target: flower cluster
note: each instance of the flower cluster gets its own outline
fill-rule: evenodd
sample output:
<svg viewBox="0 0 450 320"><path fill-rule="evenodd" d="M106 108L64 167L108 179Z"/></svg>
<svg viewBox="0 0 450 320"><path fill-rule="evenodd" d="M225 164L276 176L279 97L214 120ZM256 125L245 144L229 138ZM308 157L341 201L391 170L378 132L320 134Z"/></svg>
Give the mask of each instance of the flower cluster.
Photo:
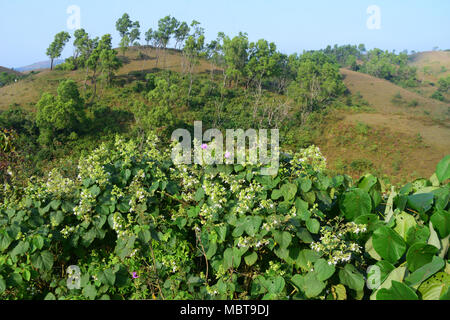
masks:
<svg viewBox="0 0 450 320"><path fill-rule="evenodd" d="M361 247L356 243L348 240L348 235L352 234L356 235L367 230L365 225L360 225L353 222L342 224L339 218L333 220L337 223L332 226L323 226L320 230L321 237L319 242L315 242L311 243L311 249L322 253L328 259L328 263L335 265L342 262L350 262L353 253L361 253Z"/></svg>

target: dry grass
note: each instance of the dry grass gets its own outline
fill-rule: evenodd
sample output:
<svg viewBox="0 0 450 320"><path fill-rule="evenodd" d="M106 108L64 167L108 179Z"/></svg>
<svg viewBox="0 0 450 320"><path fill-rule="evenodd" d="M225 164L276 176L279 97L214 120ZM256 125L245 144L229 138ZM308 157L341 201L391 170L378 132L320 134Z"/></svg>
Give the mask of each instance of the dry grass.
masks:
<svg viewBox="0 0 450 320"><path fill-rule="evenodd" d="M411 116L422 116L426 113L435 119L444 120L449 120L450 116L449 112L450 104L445 103L424 97L418 93L412 92L383 79L376 78L366 74L345 69L341 69L344 79L344 83L352 94L360 93L370 104L376 111L385 114L405 114ZM406 103L403 105L399 105L392 102L392 99L398 92ZM408 103L415 100L419 104L415 107L409 107Z"/></svg>
<svg viewBox="0 0 450 320"><path fill-rule="evenodd" d="M43 92L48 92L55 93L59 82L65 79L72 79L78 82L80 86L84 83L85 70L67 71L41 69L38 74L32 75L26 79L10 85L0 88L0 110L4 110L13 104L17 104L29 110L34 110L34 105L39 99ZM179 51L172 50L158 51L151 47L144 46L129 48L124 56L120 51L118 57L124 61L123 67L118 70L117 77L127 77L132 73L138 71L149 72L153 72L159 69L167 69L179 72L184 72L185 60ZM210 72L212 66L206 61L202 60L193 70L197 73L205 73ZM138 58L139 53L144 55L143 59ZM159 54L159 62L156 61Z"/></svg>

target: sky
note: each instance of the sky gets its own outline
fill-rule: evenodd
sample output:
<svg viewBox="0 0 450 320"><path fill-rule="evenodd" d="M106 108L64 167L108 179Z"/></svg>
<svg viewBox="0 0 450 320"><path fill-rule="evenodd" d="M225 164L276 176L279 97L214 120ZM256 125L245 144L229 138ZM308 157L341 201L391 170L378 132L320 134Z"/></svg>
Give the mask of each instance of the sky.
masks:
<svg viewBox="0 0 450 320"><path fill-rule="evenodd" d="M363 43L370 49L375 47L387 50L431 51L435 46L444 49L450 49L450 0L444 0L287 0L125 0L0 0L0 36L1 42L0 65L11 68L24 66L35 62L49 60L44 53L57 32L66 31L73 35L74 27L73 11L67 13L69 6L76 6L80 11L80 26L93 36L100 36L109 32L113 37L113 42L117 47L120 40L114 24L125 12L129 14L132 20L140 22L142 34L150 28L156 29L158 20L167 15L171 15L182 21L190 22L195 19L203 24L207 41L215 39L218 32L222 31L232 37L242 31L247 33L251 42L262 38L275 43L280 51L287 54L324 48L328 45L358 44ZM72 40L63 51L62 59L73 54Z"/></svg>

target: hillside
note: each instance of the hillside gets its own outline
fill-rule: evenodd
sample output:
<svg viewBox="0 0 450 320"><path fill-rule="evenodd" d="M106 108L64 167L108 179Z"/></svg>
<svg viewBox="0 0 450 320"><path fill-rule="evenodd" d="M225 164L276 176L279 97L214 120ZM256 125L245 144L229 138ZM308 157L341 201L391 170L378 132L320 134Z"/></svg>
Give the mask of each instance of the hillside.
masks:
<svg viewBox="0 0 450 320"><path fill-rule="evenodd" d="M10 74L12 73L20 76L21 75L23 74L16 70L15 70L0 66L0 73L6 72L6 73Z"/></svg>
<svg viewBox="0 0 450 320"><path fill-rule="evenodd" d="M43 92L50 92L55 93L59 82L64 79L70 78L78 82L81 86L84 81L85 74L84 70L69 71L55 70L44 69L22 81L11 85L0 88L0 110L4 110L13 104L17 104L27 109L34 110L34 105L39 99ZM150 47L143 47L136 48L130 48L123 56L120 52L119 57L123 62L123 67L118 70L117 78L129 81L134 80L134 72L151 72L161 68L168 69L173 71L182 72L184 60L178 51L172 50L166 50L166 57L161 51L159 62L156 58L158 54L157 50ZM196 66L194 71L200 73L210 72L211 68L210 64L205 61L201 61L200 65ZM140 53L142 54L139 58Z"/></svg>
<svg viewBox="0 0 450 320"><path fill-rule="evenodd" d="M421 52L410 56L409 64L417 68L417 77L422 82L419 88L414 89L419 93L427 97L429 97L436 91L437 83L439 79L450 75L450 51L430 51L428 52ZM448 102L450 98L450 94L444 94Z"/></svg>
<svg viewBox="0 0 450 320"><path fill-rule="evenodd" d="M29 65L16 68L17 70L21 72L25 72L34 70L49 69L51 64L51 61L49 60L45 61L42 61L34 63ZM58 65L64 62L66 60L62 59L55 59L54 62L54 66Z"/></svg>
<svg viewBox="0 0 450 320"><path fill-rule="evenodd" d="M437 163L450 150L449 105L435 100L426 98L419 94L402 88L388 81L345 69L341 69L345 85L353 96L360 96L369 103L371 111L346 111L340 110L332 113L319 130L324 133L314 140L327 158L330 168L350 174L355 177L366 171L390 175L393 183L420 176L428 177ZM55 94L57 86L62 79L73 78L82 88L84 81L84 70L77 71L47 70L38 72L19 82L0 89L0 110L4 110L14 103L26 109L34 111L34 105L45 90ZM136 74L143 71L145 73L161 69L167 69L179 72L183 71L184 59L177 50L167 50L165 58L163 52L159 52L159 61L156 59L158 52L150 47L129 48L125 55L118 54L124 65L118 70L117 79L129 83L137 79ZM211 71L211 65L206 61L201 61L194 72L207 73ZM403 99L402 103L393 103L392 98L399 93ZM110 105L120 107L122 102L108 98ZM414 107L408 106L411 101L417 101L418 105Z"/></svg>
<svg viewBox="0 0 450 320"><path fill-rule="evenodd" d="M432 173L432 169L450 150L449 105L432 99L425 98L419 94L402 88L388 81L345 69L341 69L344 79L344 83L353 95L361 95L369 104L371 111L336 111L329 116L323 129L323 134L315 142L319 145L329 161L330 167L340 172L349 172L355 177L366 171L376 172L390 175L396 181L421 177L429 177ZM392 102L392 97L399 92L405 103L399 104ZM411 107L407 104L415 99L419 104L415 107Z"/></svg>

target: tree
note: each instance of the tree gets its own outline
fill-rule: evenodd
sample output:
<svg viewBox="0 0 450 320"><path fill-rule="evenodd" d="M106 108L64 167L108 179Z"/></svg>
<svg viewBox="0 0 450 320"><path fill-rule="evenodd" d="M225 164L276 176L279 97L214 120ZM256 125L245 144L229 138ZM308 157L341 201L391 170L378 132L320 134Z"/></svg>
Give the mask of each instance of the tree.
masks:
<svg viewBox="0 0 450 320"><path fill-rule="evenodd" d="M165 63L166 55L165 50L172 36L175 32L175 31L178 27L179 23L176 18L172 17L170 15L163 18L158 21L158 28L157 35L159 47L164 50L164 65L165 67Z"/></svg>
<svg viewBox="0 0 450 320"><path fill-rule="evenodd" d="M122 38L126 35L128 34L129 30L133 25L133 23L130 19L129 15L126 13L124 13L122 17L117 20L116 25L116 29L119 33Z"/></svg>
<svg viewBox="0 0 450 320"><path fill-rule="evenodd" d="M274 43L270 43L263 39L261 39L255 43L251 43L249 47L249 59L247 65L247 71L249 78L247 84L254 82L256 83L260 95L261 94L262 88L262 81L267 77L273 76L277 72L278 62L280 58L280 54L276 50L276 46Z"/></svg>
<svg viewBox="0 0 450 320"><path fill-rule="evenodd" d="M147 44L148 46L152 40L154 40L155 35L153 30L151 27L145 34L145 40Z"/></svg>
<svg viewBox="0 0 450 320"><path fill-rule="evenodd" d="M246 75L246 67L248 60L248 52L249 44L248 37L247 33L240 32L238 36L235 36L232 40L227 36L223 36L223 50L227 68L225 75L233 79L236 85L239 83L240 78L244 78Z"/></svg>
<svg viewBox="0 0 450 320"><path fill-rule="evenodd" d="M175 46L175 50L180 44L180 46L184 43L188 36L190 31L190 29L187 23L185 22L181 22L178 27L174 32L174 36L176 41Z"/></svg>
<svg viewBox="0 0 450 320"><path fill-rule="evenodd" d="M200 27L200 23L194 20L191 24L192 29L193 28L194 32L188 37L184 46L183 52L185 57L188 62L188 71L190 78L190 83L188 93L188 102L192 88L193 80L193 71L195 66L199 64L200 58L203 52L205 43L204 29Z"/></svg>
<svg viewBox="0 0 450 320"><path fill-rule="evenodd" d="M122 17L117 20L116 25L116 29L119 33L122 39L121 38L120 46L125 53L126 48L130 45L134 45L135 41L140 39L140 30L139 32L140 25L138 21L132 22L129 16L126 12Z"/></svg>
<svg viewBox="0 0 450 320"><path fill-rule="evenodd" d="M71 37L68 33L63 31L55 35L54 41L51 43L47 50L46 54L50 57L51 61L51 71L53 68L53 63L55 58L59 58L66 44L70 39Z"/></svg>
<svg viewBox="0 0 450 320"><path fill-rule="evenodd" d="M44 93L37 104L36 123L41 132L39 140L42 144L49 144L56 134L60 133L66 135L72 132L79 131L85 117L84 110L84 102L79 93L76 83L72 80L65 80L59 84L56 97L48 93Z"/></svg>
<svg viewBox="0 0 450 320"><path fill-rule="evenodd" d="M321 52L307 52L302 55L298 62L298 66L296 80L292 82L289 88L289 96L301 106L301 111L303 117L314 111L321 109L328 103L345 91L345 86L342 81L342 78L339 71L339 66L328 56Z"/></svg>
<svg viewBox="0 0 450 320"><path fill-rule="evenodd" d="M88 33L83 29L77 29L74 33L75 40L74 41L74 46L75 50L74 57L76 63L76 67L84 67L91 54L98 42L98 38L90 39Z"/></svg>

